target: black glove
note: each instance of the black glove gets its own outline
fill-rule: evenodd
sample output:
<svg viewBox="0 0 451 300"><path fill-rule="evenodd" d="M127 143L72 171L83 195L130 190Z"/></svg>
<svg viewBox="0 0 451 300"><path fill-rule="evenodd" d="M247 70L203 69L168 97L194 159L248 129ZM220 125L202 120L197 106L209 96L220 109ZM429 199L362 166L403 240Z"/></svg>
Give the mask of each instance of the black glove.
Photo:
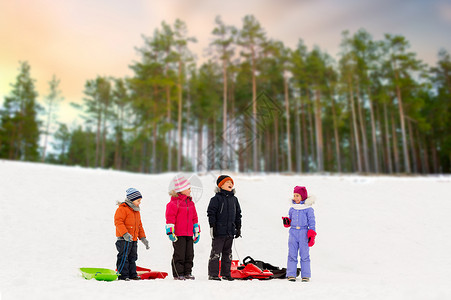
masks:
<svg viewBox="0 0 451 300"><path fill-rule="evenodd" d="M236 228L235 238L237 238L241 237L241 229L240 228Z"/></svg>

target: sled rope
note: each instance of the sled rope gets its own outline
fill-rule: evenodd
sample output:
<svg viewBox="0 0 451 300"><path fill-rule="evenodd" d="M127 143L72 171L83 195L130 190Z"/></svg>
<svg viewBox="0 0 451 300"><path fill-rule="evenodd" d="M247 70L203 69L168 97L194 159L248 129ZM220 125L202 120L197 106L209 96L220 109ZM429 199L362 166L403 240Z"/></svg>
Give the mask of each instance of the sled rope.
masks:
<svg viewBox="0 0 451 300"><path fill-rule="evenodd" d="M124 241L126 242L126 250L123 255L122 260L120 264L118 269L117 274L120 274L122 270L125 265L125 262L127 255L129 242L128 241ZM125 246L124 247L125 249Z"/></svg>

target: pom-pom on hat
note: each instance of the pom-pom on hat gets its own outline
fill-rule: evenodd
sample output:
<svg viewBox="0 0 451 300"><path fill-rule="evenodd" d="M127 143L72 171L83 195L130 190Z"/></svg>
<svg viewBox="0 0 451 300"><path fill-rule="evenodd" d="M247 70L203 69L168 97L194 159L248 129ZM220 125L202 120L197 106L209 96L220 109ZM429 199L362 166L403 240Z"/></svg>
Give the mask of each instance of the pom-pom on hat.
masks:
<svg viewBox="0 0 451 300"><path fill-rule="evenodd" d="M179 193L192 187L189 181L182 175L179 174L175 176L173 180L174 182L174 191L177 193Z"/></svg>
<svg viewBox="0 0 451 300"><path fill-rule="evenodd" d="M294 189L294 193L300 194L302 199L302 201L306 200L308 196L308 194L306 188L303 186L295 186Z"/></svg>
<svg viewBox="0 0 451 300"><path fill-rule="evenodd" d="M136 189L134 188L130 188L126 190L126 196L128 200L133 201L138 200L136 199L142 198L142 196L140 192Z"/></svg>
<svg viewBox="0 0 451 300"><path fill-rule="evenodd" d="M233 180L230 176L226 175L222 175L218 177L217 182L216 182L218 187L221 188L221 187L226 181L230 180L234 184Z"/></svg>

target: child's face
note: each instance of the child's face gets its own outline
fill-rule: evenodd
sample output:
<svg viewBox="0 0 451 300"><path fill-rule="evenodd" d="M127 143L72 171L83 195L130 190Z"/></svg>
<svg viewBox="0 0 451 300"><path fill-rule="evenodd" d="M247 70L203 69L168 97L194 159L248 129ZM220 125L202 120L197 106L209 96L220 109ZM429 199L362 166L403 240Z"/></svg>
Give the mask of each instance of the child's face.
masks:
<svg viewBox="0 0 451 300"><path fill-rule="evenodd" d="M191 188L187 189L181 192L181 194L188 196L190 196L191 190Z"/></svg>
<svg viewBox="0 0 451 300"><path fill-rule="evenodd" d="M136 206L139 207L141 202L142 198L138 198L140 199L137 199L131 202Z"/></svg>
<svg viewBox="0 0 451 300"><path fill-rule="evenodd" d="M300 194L296 193L295 192L293 198L295 202L295 203L299 204L302 200L302 198Z"/></svg>
<svg viewBox="0 0 451 300"><path fill-rule="evenodd" d="M232 191L232 190L234 186L233 182L231 180L227 180L222 186L221 188L227 191Z"/></svg>

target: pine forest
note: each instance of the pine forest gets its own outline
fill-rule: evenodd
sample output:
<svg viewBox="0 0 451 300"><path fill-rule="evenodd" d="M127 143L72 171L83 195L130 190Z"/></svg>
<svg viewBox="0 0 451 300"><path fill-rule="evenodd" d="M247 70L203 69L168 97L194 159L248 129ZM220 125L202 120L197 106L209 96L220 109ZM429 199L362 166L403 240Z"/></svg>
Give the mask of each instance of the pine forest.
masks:
<svg viewBox="0 0 451 300"><path fill-rule="evenodd" d="M79 111L81 125L71 126L58 121L58 106L65 99L59 86L61 78L54 76L49 82L47 95L38 95L30 64L26 61L19 62L18 74L0 109L0 158L150 173L177 171L203 172L211 170L227 170L241 172L399 174L451 173L451 58L447 49L437 49L437 64L430 66L421 61L411 49L409 41L405 37L388 33L379 41L364 29L342 33L339 55L334 57L317 47L309 49L300 37L296 48L287 47L283 42L268 36L262 24L251 14L242 19L241 29L228 25L218 16L212 24L210 44L203 57L198 57L190 50L197 37L190 36L187 24L178 18L172 25L165 22L150 35L142 35L142 44L131 50L139 53L139 59L129 63L134 76L119 78L104 76L87 78L83 90L84 98L71 105Z"/></svg>

